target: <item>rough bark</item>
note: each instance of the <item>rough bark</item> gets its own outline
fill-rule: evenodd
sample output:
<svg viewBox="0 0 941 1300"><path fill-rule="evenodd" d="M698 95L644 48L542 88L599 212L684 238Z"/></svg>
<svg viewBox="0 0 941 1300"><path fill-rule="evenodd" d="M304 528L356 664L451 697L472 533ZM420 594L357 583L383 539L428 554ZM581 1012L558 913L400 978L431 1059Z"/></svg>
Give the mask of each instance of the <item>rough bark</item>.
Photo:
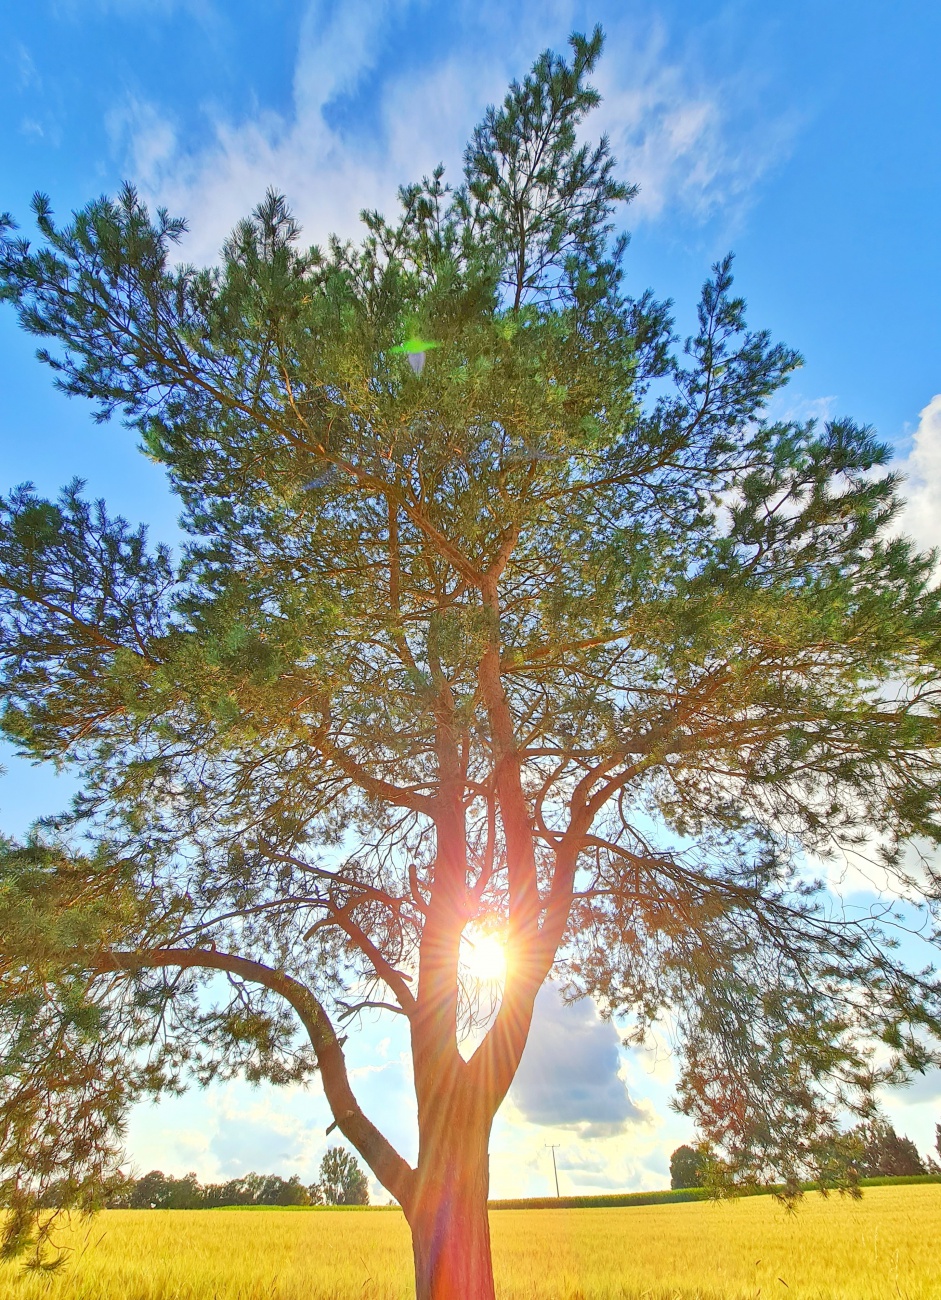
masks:
<svg viewBox="0 0 941 1300"><path fill-rule="evenodd" d="M489 1188L489 1134L499 1099L490 1087L475 1086L474 1072L458 1051L458 968L461 934L468 915L466 831L457 778L458 755L450 725L451 701L442 691L438 738L439 763L448 778L436 813L437 853L435 876L421 941L417 1005L410 1018L420 1151L405 1210L412 1234L417 1300L494 1300L487 1203Z"/></svg>
<svg viewBox="0 0 941 1300"><path fill-rule="evenodd" d="M420 1125L420 1153L411 1202L406 1212L412 1235L416 1300L495 1300L487 1204L489 1192L489 1160L488 1149L491 1121L476 1108L449 1105L445 1096Z"/></svg>

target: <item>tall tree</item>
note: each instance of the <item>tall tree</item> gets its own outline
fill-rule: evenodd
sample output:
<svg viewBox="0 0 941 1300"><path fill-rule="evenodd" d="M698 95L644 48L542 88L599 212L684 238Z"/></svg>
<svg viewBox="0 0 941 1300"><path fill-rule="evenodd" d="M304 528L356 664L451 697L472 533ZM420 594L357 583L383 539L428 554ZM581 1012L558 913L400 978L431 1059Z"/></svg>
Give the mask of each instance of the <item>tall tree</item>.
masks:
<svg viewBox="0 0 941 1300"><path fill-rule="evenodd" d="M328 1205L365 1205L369 1204L368 1180L352 1153L340 1147L330 1147L325 1153L321 1161L318 1187L322 1202Z"/></svg>
<svg viewBox="0 0 941 1300"><path fill-rule="evenodd" d="M874 1088L932 1059L940 990L894 956L876 916L845 917L811 879L807 855L875 851L917 906L939 897L927 851L939 841L938 599L930 558L890 533L898 490L885 447L855 423L774 423L764 412L799 357L748 327L725 260L704 287L695 335L678 348L666 304L625 294L611 213L633 191L615 180L608 145L578 143L602 36L572 37L570 59L546 53L475 132L456 191L437 172L403 191L397 219L366 212L364 241L302 251L294 218L273 193L235 230L214 270L174 264L183 222L149 214L132 189L91 204L63 227L37 197L38 250L4 226L0 284L65 392L93 399L101 420L119 413L169 475L188 540L177 559L70 486L55 503L22 486L3 503L0 568L5 733L28 756L81 771L85 788L71 813L2 852L0 1130L13 1246L29 1240L36 1191L64 1159L76 1204L91 1204L114 1161L123 1110L141 1092L238 1071L281 1082L318 1073L338 1129L402 1206L411 1228L419 1297L493 1297L487 1206L490 1127L522 1057L538 989L551 974L643 1031L665 1008L684 1049L680 1102L737 1177L799 1179L827 1171L840 1112L867 1106ZM366 1007L404 1018L411 1039L419 1140L412 1167L359 1106L345 1066L343 1029ZM485 933L503 939L508 967L498 1006L481 997L463 953Z"/></svg>

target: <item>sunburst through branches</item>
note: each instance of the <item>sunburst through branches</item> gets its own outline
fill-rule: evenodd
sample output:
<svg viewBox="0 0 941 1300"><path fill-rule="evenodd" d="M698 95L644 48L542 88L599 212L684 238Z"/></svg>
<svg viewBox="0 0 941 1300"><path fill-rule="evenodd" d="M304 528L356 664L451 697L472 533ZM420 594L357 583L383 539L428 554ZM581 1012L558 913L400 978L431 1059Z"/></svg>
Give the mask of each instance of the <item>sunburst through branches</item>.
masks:
<svg viewBox="0 0 941 1300"><path fill-rule="evenodd" d="M501 1003L507 972L507 950L502 934L473 923L466 927L461 940L459 960L460 1005L459 1028L462 1052L469 1055L492 1022Z"/></svg>

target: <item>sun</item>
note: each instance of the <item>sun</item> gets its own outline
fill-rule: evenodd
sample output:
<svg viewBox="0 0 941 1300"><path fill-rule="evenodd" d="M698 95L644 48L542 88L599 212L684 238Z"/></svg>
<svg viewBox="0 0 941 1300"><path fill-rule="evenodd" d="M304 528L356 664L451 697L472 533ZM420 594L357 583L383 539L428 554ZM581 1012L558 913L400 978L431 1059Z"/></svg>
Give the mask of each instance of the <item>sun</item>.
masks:
<svg viewBox="0 0 941 1300"><path fill-rule="evenodd" d="M506 975L506 951L504 943L497 934L475 931L466 931L462 940L461 962L470 975L480 983L502 983Z"/></svg>

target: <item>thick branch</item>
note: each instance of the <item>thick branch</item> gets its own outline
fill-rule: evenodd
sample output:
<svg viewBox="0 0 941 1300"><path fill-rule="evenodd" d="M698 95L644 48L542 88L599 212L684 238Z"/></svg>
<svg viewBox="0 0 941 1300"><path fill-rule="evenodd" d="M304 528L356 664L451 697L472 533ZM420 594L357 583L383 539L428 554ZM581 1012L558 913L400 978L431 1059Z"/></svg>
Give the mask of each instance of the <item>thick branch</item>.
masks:
<svg viewBox="0 0 941 1300"><path fill-rule="evenodd" d="M430 814L433 807L432 799L413 790L402 788L372 775L347 753L334 744L325 740L321 744L321 752L324 758L331 762L361 789L374 797L392 805Z"/></svg>
<svg viewBox="0 0 941 1300"><path fill-rule="evenodd" d="M362 1112L351 1089L342 1048L324 1008L308 988L292 977L254 960L211 950L189 949L155 949L140 951L104 953L95 961L95 973L115 971L131 972L155 967L198 968L222 970L277 993L292 1006L307 1031L316 1053L325 1094L338 1127L359 1152L388 1191L407 1209L411 1197L414 1172L383 1135Z"/></svg>
<svg viewBox="0 0 941 1300"><path fill-rule="evenodd" d="M515 947L533 936L538 925L539 903L531 821L521 781L521 754L518 750L512 714L501 676L499 637L499 603L495 583L488 583L483 596L493 619L492 641L482 656L478 676L480 689L489 719L494 755L494 782L506 835L510 915L510 945Z"/></svg>

